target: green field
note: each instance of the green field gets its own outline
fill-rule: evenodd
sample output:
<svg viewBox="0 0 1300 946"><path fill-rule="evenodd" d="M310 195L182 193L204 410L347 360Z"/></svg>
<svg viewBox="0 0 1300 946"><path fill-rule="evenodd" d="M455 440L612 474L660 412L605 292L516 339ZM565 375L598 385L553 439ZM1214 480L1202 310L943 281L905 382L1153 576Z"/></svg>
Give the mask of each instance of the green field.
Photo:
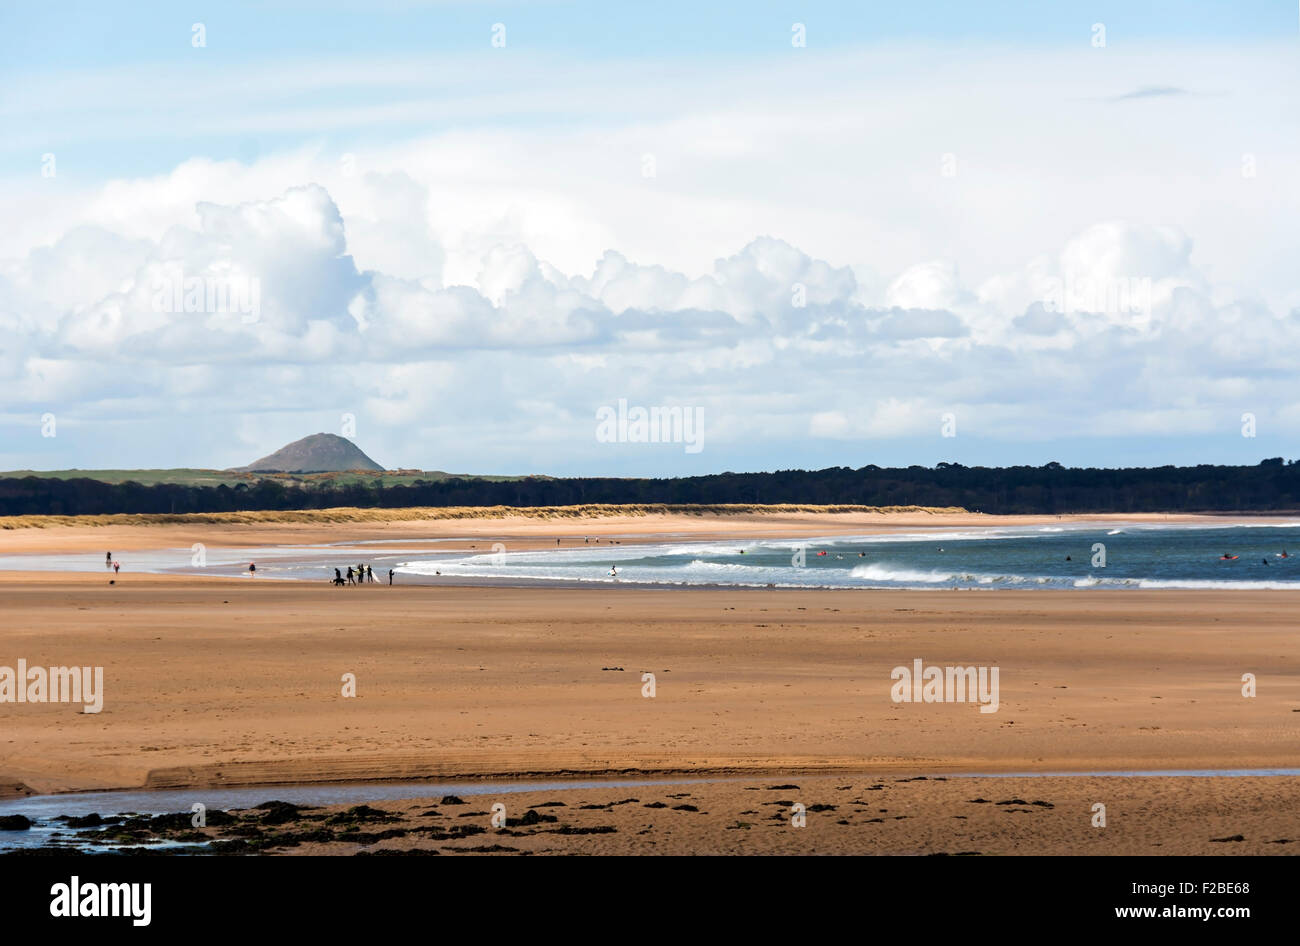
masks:
<svg viewBox="0 0 1300 946"><path fill-rule="evenodd" d="M513 481L527 478L522 476L478 476L467 474L452 474L441 471L365 471L301 474L269 473L180 468L144 470L77 470L38 471L26 470L0 472L0 478L15 478L30 477L68 479L84 478L112 484L134 482L142 485L173 484L192 486L209 486L249 484L268 479L307 486L318 485L348 485L356 483L379 486L410 485L418 480L437 481L457 477L488 481Z"/></svg>

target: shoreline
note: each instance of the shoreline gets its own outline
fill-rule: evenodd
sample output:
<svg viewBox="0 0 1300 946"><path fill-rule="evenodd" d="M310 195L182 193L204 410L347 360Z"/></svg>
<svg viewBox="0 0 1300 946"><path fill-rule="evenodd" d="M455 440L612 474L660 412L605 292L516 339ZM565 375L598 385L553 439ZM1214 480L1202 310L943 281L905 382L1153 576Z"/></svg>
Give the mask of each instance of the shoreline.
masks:
<svg viewBox="0 0 1300 946"><path fill-rule="evenodd" d="M661 768L520 770L460 772L454 769L431 776L360 775L349 777L291 781L270 780L210 781L158 781L152 772L143 784L71 789L44 793L17 790L11 785L0 785L0 801L26 800L85 799L114 794L151 795L219 790L243 791L285 789L359 789L367 786L456 785L491 786L538 782L569 782L573 785L548 790L562 791L590 783L649 784L707 784L793 777L812 778L837 776L859 778L906 776L912 779L1145 779L1300 778L1300 766L1272 768L1138 769L1045 768L1041 770L940 765L918 767L911 763L859 764L849 760L827 764L762 764L751 767L669 765Z"/></svg>
<svg viewBox="0 0 1300 946"><path fill-rule="evenodd" d="M1112 514L1104 516L999 516L961 512L787 512L784 506L756 515L749 507L733 514L595 514L562 522L533 510L537 517L402 519L384 523L333 523L333 513L351 510L322 510L320 521L201 524L172 522L185 516L160 517L168 522L0 530L0 575L41 582L43 573L116 582L145 577L251 581L245 563L256 558L263 582L326 583L340 559L351 554L375 564L384 585L386 568L398 568L398 584L457 588L832 591L832 590L990 591L1005 577L1013 584L1038 591L1103 590L1220 590L1216 577L1151 577L1140 574L1100 580L1092 575L1053 574L1045 578L954 574L949 581L868 576L862 582L848 581L839 572L809 569L805 577L736 575L731 581L698 576L604 574L603 566L586 577L477 568L445 575L432 574L439 557L484 556L491 552L583 552L599 558L607 548L618 564L620 554L651 545L671 551L674 546L713 542L724 549L730 544L819 540L829 543L860 538L866 544L888 535L923 542L954 530L953 541L980 537L966 530L1034 529L1048 534L1130 526L1178 529L1300 526L1300 521L1276 516ZM1300 583L1266 578L1267 572L1222 582L1222 591L1291 591ZM101 549L114 549L115 561L125 561L122 574L100 570ZM190 565L197 548L218 558L206 566ZM423 568L405 568L405 559L425 557Z"/></svg>
<svg viewBox="0 0 1300 946"><path fill-rule="evenodd" d="M603 854L1058 855L1098 854L1187 855L1293 854L1300 839L1296 821L1276 817L1300 802L1300 780L1253 777L1176 779L1137 777L1118 785L1103 778L949 778L875 773L829 777L784 776L716 781L631 782L503 786L428 786L432 793L348 798L303 795L208 806L205 823L196 827L185 804L180 812L66 814L84 809L48 804L32 812L28 830L0 834L0 854L65 854L81 850L99 853L199 856L248 855L458 855Z"/></svg>

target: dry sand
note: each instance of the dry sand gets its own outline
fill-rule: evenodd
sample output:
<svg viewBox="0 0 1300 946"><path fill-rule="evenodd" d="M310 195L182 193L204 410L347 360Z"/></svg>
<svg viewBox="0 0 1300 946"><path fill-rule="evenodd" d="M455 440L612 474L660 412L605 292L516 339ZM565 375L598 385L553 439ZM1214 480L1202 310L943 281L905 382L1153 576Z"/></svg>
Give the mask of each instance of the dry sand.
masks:
<svg viewBox="0 0 1300 946"><path fill-rule="evenodd" d="M88 575L0 575L0 665L103 665L107 677L104 712L84 715L77 706L0 704L0 792L287 783L321 780L594 774L771 775L764 784L812 784L803 803L840 806L809 821L856 839L837 849L820 829L784 830L737 785L682 788L707 802L670 830L654 811L657 850L977 850L990 853L1069 848L1103 851L1288 850L1268 841L1298 838L1295 778L1141 780L1021 780L999 787L961 781L894 783L894 778L964 772L1275 767L1300 766L1300 653L1295 630L1295 596L1286 592L1067 591L1037 592L522 589L377 585L354 588L236 579ZM972 704L896 704L890 700L891 669L917 658L929 664L999 666L1001 709L984 715ZM137 531L29 530L110 548L184 545L190 536L137 527ZM632 850L649 836L630 832L640 810L609 836L561 835L574 850ZM1108 798L1147 827L1089 834L1090 804ZM885 824L847 797L881 781L906 820ZM1046 800L1056 807L978 805L967 800ZM343 674L356 674L357 697L341 696ZM1257 675L1258 696L1242 697L1244 673ZM628 526L601 522L577 528L585 535ZM0 538L3 553L29 537L12 531ZM641 696L645 671L655 673L656 697ZM279 533L279 543L316 540ZM849 827L828 816L851 811ZM1211 842L1238 833L1249 842ZM494 520L483 534L504 535ZM480 535L456 522L458 535ZM774 525L756 521L753 536ZM831 531L820 521L807 534Z"/></svg>

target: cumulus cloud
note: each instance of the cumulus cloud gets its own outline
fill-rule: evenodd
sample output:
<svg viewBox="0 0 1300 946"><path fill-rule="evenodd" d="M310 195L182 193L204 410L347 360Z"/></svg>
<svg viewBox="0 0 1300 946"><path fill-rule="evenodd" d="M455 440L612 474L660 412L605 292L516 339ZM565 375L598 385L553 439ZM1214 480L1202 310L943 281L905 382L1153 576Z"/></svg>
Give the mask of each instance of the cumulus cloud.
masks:
<svg viewBox="0 0 1300 946"><path fill-rule="evenodd" d="M188 215L173 211L154 237L87 223L0 266L0 371L5 379L7 423L55 411L83 438L108 437L124 426L160 430L177 409L204 420L175 439L178 449L198 450L224 429L223 451L206 462L233 465L268 446L355 416L362 443L406 466L602 470L643 461L630 448L614 460L592 437L594 410L623 398L642 405L681 404L704 408L710 449L740 456L755 442L798 444L802 453L761 465L804 465L822 442L844 445L934 439L948 413L967 434L1024 441L1060 435L1148 435L1154 428L1202 433L1255 397L1249 377L1288 371L1300 343L1300 320L1223 291L1193 261L1194 242L1180 230L1111 219L1083 228L1059 247L967 288L954 261L922 260L867 288L857 278L876 264L832 265L775 236L759 236L694 276L608 248L583 272L567 273L515 240L493 243L481 253L469 284L447 278L444 248L431 236L438 203L408 176L388 173L357 181L347 215L327 188L311 183L239 202L198 201ZM1141 319L1078 289L1140 285ZM212 309L210 299L256 286L256 311ZM1292 425L1300 415L1287 400L1276 416ZM189 306L190 283L203 291Z"/></svg>
<svg viewBox="0 0 1300 946"><path fill-rule="evenodd" d="M951 261L933 261L914 265L902 272L889 286L886 293L887 302L892 306L904 309L941 309L959 306L969 299L969 295L961 287L955 263Z"/></svg>

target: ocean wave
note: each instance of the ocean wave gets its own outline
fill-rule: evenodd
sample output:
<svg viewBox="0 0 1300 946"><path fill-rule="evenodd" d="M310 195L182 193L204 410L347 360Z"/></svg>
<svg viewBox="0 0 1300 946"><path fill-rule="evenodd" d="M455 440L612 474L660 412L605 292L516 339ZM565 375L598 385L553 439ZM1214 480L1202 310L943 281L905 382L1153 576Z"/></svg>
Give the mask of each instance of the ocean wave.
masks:
<svg viewBox="0 0 1300 946"><path fill-rule="evenodd" d="M1300 590L1300 582L1257 581L1245 580L1148 579L1137 579L1137 587L1145 589L1223 590Z"/></svg>
<svg viewBox="0 0 1300 946"><path fill-rule="evenodd" d="M923 571L884 564L865 564L857 566L850 571L850 577L862 580L895 583L1009 585L1049 584L1063 579L1050 576L1028 576L1012 573L994 574L964 571Z"/></svg>
<svg viewBox="0 0 1300 946"><path fill-rule="evenodd" d="M699 559L693 559L685 568L702 571L743 572L750 574L761 571L770 570L755 566L751 566L737 562L733 563L729 562L725 563L704 561Z"/></svg>
<svg viewBox="0 0 1300 946"><path fill-rule="evenodd" d="M944 583L953 581L957 576L949 573L931 571L926 572L894 566L873 563L858 565L850 570L849 575L853 578L871 581L894 582Z"/></svg>

